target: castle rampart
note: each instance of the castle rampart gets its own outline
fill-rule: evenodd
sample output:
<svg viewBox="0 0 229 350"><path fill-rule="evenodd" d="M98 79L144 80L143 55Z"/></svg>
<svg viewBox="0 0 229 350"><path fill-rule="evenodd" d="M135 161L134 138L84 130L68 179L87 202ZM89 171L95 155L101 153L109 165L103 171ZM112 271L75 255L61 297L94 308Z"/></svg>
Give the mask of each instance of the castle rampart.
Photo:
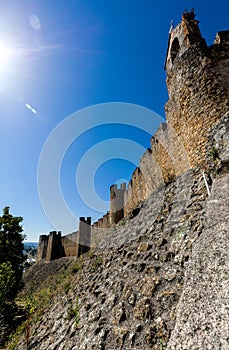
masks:
<svg viewBox="0 0 229 350"><path fill-rule="evenodd" d="M110 222L111 224L115 224L117 223L123 218L124 214L124 200L126 188L126 184L124 183L123 185L122 183L119 189L117 185L112 185L110 188Z"/></svg>
<svg viewBox="0 0 229 350"><path fill-rule="evenodd" d="M165 107L167 123L162 123L151 139L151 148L144 153L140 161L140 165L134 171L131 179L126 190L126 184L122 184L120 188L116 185L110 186L110 211L91 226L90 218L80 218L79 232L61 238L60 234L53 232L49 236L41 235L39 241L38 260L44 259L49 260L62 256L78 256L87 251L91 245L96 246L99 240L106 234L106 230L101 230L115 225L123 218L131 217L134 211L151 193L191 168L199 168L205 171L207 166L208 133L228 110L229 102L229 31L218 31L213 45L208 47L201 35L194 11L183 13L181 23L175 28L170 30L165 65L167 86L169 95L169 99Z"/></svg>
<svg viewBox="0 0 229 350"><path fill-rule="evenodd" d="M49 236L47 235L40 235L39 239L38 250L37 257L37 261L40 261L46 258L48 244Z"/></svg>
<svg viewBox="0 0 229 350"><path fill-rule="evenodd" d="M79 224L79 231L78 240L76 246L76 256L78 257L83 254L89 251L90 250L91 242L91 217L83 218L85 217L80 217Z"/></svg>
<svg viewBox="0 0 229 350"><path fill-rule="evenodd" d="M73 233L69 234L66 236L61 237L61 243L63 247L64 251L64 256L68 257L69 256L75 256L76 254L76 244L78 235L78 231L77 233Z"/></svg>
<svg viewBox="0 0 229 350"><path fill-rule="evenodd" d="M204 168L206 164L205 159L208 130L216 123L218 119L228 111L228 71L228 61L229 57L228 46L228 37L225 32L222 36L218 32L216 42L212 47L208 48L204 40L201 36L198 25L198 21L194 19L194 14L186 13L182 17L182 21L170 34L169 46L165 66L167 77L167 84L169 95L169 100L166 105L166 118L168 123L172 128L179 139L182 143L189 158L191 168L201 166Z"/></svg>
<svg viewBox="0 0 229 350"><path fill-rule="evenodd" d="M38 252L37 257L37 261L45 260L48 261L54 260L61 257L75 256L76 254L76 248L78 232L74 232L62 237L60 232L53 231L46 235L41 235L39 239Z"/></svg>
<svg viewBox="0 0 229 350"><path fill-rule="evenodd" d="M47 249L46 260L46 261L50 261L61 257L65 255L64 252L64 250L61 239L61 232L52 231L49 236Z"/></svg>

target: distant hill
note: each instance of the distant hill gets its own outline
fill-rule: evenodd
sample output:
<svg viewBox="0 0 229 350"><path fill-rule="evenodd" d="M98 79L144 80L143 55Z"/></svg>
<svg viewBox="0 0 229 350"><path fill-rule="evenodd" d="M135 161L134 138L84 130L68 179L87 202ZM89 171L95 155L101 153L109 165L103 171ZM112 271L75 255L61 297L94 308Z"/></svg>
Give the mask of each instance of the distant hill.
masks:
<svg viewBox="0 0 229 350"><path fill-rule="evenodd" d="M37 249L38 247L38 242L23 242L24 248L25 250L29 250L27 249L32 248Z"/></svg>

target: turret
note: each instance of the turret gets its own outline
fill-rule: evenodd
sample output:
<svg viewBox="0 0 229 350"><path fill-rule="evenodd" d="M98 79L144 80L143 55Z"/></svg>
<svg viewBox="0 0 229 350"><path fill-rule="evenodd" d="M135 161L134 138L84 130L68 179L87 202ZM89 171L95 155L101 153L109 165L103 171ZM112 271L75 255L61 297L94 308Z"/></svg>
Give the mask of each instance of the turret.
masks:
<svg viewBox="0 0 229 350"><path fill-rule="evenodd" d="M124 198L126 190L126 183L122 183L118 189L118 186L116 185L117 184L110 186L110 218L111 224L115 224L117 223L123 218L124 214Z"/></svg>
<svg viewBox="0 0 229 350"><path fill-rule="evenodd" d="M61 257L65 256L64 249L62 245L61 237L61 233L60 231L56 232L57 231L51 231L49 235L47 250L46 259L47 262L57 259Z"/></svg>
<svg viewBox="0 0 229 350"><path fill-rule="evenodd" d="M91 240L91 217L80 217L79 222L79 226L78 241L76 245L76 256L78 257L83 254L89 251L90 250Z"/></svg>
<svg viewBox="0 0 229 350"><path fill-rule="evenodd" d="M171 28L169 35L168 46L165 63L166 74L167 78L166 81L169 94L169 99L165 108L167 121L175 134L177 139L183 145L190 163L190 167L205 166L205 156L208 131L228 110L228 85L225 72L228 68L228 36L224 33L220 36L213 47L208 48L205 41L202 37L199 28L198 22L195 18L194 10L183 14L181 23L175 28ZM224 44L219 45L220 39Z"/></svg>

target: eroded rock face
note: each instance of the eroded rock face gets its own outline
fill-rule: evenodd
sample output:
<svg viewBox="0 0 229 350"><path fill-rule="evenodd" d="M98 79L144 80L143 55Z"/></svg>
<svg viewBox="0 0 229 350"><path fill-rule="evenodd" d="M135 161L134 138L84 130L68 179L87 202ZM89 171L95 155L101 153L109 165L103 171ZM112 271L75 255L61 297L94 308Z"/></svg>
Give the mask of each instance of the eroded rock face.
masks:
<svg viewBox="0 0 229 350"><path fill-rule="evenodd" d="M211 195L207 203L205 226L201 235L197 241L193 243L192 257L186 273L185 283L178 308L178 313L175 327L168 345L167 349L171 350L175 349L228 349L229 320L228 317L228 292L229 288L228 277L229 266L228 259L229 244L228 239L229 217L229 174L220 177L214 181Z"/></svg>
<svg viewBox="0 0 229 350"><path fill-rule="evenodd" d="M201 234L204 224L206 200L206 190L201 172L189 171L181 176L173 183L155 193L145 202L138 215L127 223L118 227L101 242L100 246L89 258L85 259L81 267L72 277L71 284L65 293L57 294L51 302L50 306L36 323L31 323L29 349L59 349L69 350L76 349L161 349L166 347L176 322L178 304L183 288L185 272L192 253L192 246ZM68 319L68 309L77 304L79 311L79 321L76 325L76 318ZM22 339L16 349L21 350L25 348L25 339ZM40 273L51 264L55 264L55 261L41 265ZM36 279L40 278L36 273Z"/></svg>
<svg viewBox="0 0 229 350"><path fill-rule="evenodd" d="M227 173L229 165L229 112L227 112L209 132L209 141L207 147L207 159L209 167L213 176L223 172Z"/></svg>

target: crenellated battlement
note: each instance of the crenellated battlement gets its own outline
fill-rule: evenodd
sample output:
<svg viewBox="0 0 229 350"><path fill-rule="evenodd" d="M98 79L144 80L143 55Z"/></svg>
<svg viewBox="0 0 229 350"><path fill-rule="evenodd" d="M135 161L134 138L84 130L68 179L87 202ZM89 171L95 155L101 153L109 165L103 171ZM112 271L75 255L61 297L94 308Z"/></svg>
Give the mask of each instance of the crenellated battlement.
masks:
<svg viewBox="0 0 229 350"><path fill-rule="evenodd" d="M61 237L61 233L51 232L49 236L44 235L40 236L39 243L38 260L51 260L63 256L78 256L87 251L91 245L96 246L97 237L101 237L99 230L116 225L123 218L129 218L150 194L162 186L172 181L178 176L190 169L197 168L203 171L207 168L207 155L209 130L213 128L216 124L229 110L229 31L219 31L216 35L214 44L208 47L205 40L202 36L199 27L199 22L195 17L194 10L183 12L181 23L174 28L170 28L165 62L166 80L169 95L169 99L165 106L166 118L166 123L162 123L151 139L150 147L142 156L139 166L134 171L128 186L124 183L119 187L113 184L110 188L110 211L91 226L91 218L80 218L79 227L79 232L73 234L75 238Z"/></svg>
<svg viewBox="0 0 229 350"><path fill-rule="evenodd" d="M91 217L80 217L79 224L79 231L77 243L76 248L76 256L78 257L83 254L89 251L90 250L91 242Z"/></svg>
<svg viewBox="0 0 229 350"><path fill-rule="evenodd" d="M123 218L124 214L124 200L126 189L126 185L125 183L122 183L119 189L117 185L116 184L111 186L110 187L110 224L112 225L117 223Z"/></svg>

